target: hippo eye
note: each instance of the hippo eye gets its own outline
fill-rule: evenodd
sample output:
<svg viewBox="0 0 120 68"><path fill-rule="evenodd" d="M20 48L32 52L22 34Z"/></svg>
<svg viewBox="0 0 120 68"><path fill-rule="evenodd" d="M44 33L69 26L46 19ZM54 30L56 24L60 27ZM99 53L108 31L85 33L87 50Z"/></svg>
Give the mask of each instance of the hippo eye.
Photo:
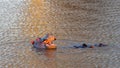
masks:
<svg viewBox="0 0 120 68"><path fill-rule="evenodd" d="M48 39L43 39L43 41L47 40Z"/></svg>

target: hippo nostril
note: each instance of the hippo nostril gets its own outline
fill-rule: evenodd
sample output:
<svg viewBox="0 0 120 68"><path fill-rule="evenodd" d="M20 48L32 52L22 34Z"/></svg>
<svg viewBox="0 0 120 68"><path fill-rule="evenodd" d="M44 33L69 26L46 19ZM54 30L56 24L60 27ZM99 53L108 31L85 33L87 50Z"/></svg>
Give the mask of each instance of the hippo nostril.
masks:
<svg viewBox="0 0 120 68"><path fill-rule="evenodd" d="M53 39L56 40L56 39L57 38Z"/></svg>

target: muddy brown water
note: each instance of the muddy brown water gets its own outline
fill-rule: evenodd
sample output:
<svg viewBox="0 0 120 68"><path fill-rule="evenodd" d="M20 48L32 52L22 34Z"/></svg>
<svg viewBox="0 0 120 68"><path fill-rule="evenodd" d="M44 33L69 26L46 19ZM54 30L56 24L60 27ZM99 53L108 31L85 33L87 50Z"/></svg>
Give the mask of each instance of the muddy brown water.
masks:
<svg viewBox="0 0 120 68"><path fill-rule="evenodd" d="M1 0L0 3L0 68L120 68L120 16L120 0L21 0L17 1L13 0ZM55 42L58 46L57 50L37 50L33 48L29 41L42 36L47 33L51 33L56 36L57 40ZM101 42L110 45L106 47L105 47L90 49L91 48L81 49L77 49L71 48L71 46L76 45L83 42L90 43L92 44Z"/></svg>

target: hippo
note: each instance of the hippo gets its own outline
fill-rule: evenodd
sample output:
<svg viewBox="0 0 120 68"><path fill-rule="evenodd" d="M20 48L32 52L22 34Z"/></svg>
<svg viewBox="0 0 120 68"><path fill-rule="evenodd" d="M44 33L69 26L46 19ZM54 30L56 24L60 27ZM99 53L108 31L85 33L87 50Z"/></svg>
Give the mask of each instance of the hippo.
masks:
<svg viewBox="0 0 120 68"><path fill-rule="evenodd" d="M75 45L72 47L77 48L90 48L99 47L103 47L108 45L101 43L100 43L92 45L84 43L81 45Z"/></svg>
<svg viewBox="0 0 120 68"><path fill-rule="evenodd" d="M31 45L32 44L34 48L43 49L56 49L57 47L54 43L53 45L53 41L57 39L52 35L50 34L46 34L45 36L41 38L37 38L35 41L31 41Z"/></svg>

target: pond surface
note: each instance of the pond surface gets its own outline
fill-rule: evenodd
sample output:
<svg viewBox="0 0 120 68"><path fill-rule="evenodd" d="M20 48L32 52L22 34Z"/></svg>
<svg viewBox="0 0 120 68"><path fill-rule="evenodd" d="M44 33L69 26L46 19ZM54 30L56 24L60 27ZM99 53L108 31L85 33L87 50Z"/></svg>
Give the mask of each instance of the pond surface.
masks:
<svg viewBox="0 0 120 68"><path fill-rule="evenodd" d="M21 0L17 1L13 0L1 0L0 3L0 68L120 68L120 15L120 0L88 0ZM51 33L56 36L57 40L55 42L58 46L57 50L38 50L34 49L30 43L30 41L36 39L37 37L41 37L45 35L47 33ZM83 42L92 44L101 42L110 45L106 47L97 48L75 49L71 47L74 45L78 45L76 44L84 43Z"/></svg>

